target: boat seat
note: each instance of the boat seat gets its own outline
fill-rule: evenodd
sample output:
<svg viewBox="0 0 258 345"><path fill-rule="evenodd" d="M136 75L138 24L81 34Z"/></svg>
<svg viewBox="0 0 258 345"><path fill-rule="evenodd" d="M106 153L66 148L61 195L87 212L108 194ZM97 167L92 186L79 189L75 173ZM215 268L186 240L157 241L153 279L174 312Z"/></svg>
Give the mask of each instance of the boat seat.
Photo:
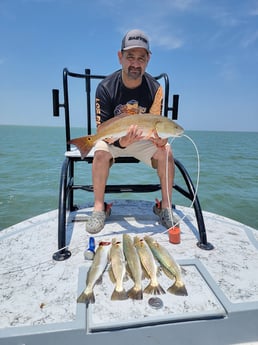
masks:
<svg viewBox="0 0 258 345"><path fill-rule="evenodd" d="M77 149L72 149L70 150L65 152L65 156L67 157L74 158L81 158L81 155L79 150ZM92 157L94 156L94 152L92 152L90 151L88 155L88 156Z"/></svg>
<svg viewBox="0 0 258 345"><path fill-rule="evenodd" d="M55 260L63 260L67 258L72 254L66 247L67 218L67 214L81 207L75 203L75 192L78 190L89 192L93 192L93 186L90 184L83 184L76 182L76 177L75 170L79 162L85 162L92 165L94 153L94 149L92 149L89 155L82 159L78 150L74 148L69 143L72 138L73 120L78 117L78 104L84 105L85 109L79 113L83 115L82 127L85 131L84 135L91 135L93 130L92 121L92 116L95 122L95 115L91 115L92 104L95 104L95 92L92 92L92 88L95 90L100 80L104 79L105 75L92 74L90 69L85 69L84 73L74 73L65 68L63 70L63 102L61 103L59 99L59 89L52 89L53 112L53 116L60 116L60 109L64 108L65 122L66 148L65 157L62 165L61 172L59 192L58 215L58 250L53 256ZM175 159L175 165L182 175L186 185L186 189L174 184L173 188L193 202L199 230L200 238L197 244L202 248L207 249L208 243L207 244L206 232L200 204L195 192L194 186L190 177L182 163ZM172 107L169 104L169 79L167 73L163 73L155 78L161 83L164 92L163 99L163 111L162 116L168 117L170 112L172 120L177 120L179 95L173 95ZM126 192L137 193L144 193L156 191L160 189L160 183L136 184L129 185L126 180L124 185L115 184L106 186L105 193L122 193ZM114 163L136 164L140 162L135 157L117 157ZM78 102L79 89L82 95L82 99ZM76 97L76 103L74 107L70 105ZM85 178L89 180L89 176L85 173Z"/></svg>

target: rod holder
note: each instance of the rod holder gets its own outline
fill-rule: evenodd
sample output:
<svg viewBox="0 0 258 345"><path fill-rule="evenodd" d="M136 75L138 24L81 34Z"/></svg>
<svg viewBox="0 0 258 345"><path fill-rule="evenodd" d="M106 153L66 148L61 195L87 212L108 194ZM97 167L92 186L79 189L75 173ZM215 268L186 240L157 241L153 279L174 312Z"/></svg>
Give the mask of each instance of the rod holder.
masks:
<svg viewBox="0 0 258 345"><path fill-rule="evenodd" d="M174 95L173 96L173 114L172 118L173 120L177 120L178 118L178 110L179 100L179 96L180 95L176 94Z"/></svg>
<svg viewBox="0 0 258 345"><path fill-rule="evenodd" d="M59 90L57 89L52 89L52 95L53 111L53 116L58 117L59 117L60 114L59 109L61 105L60 106L59 99Z"/></svg>

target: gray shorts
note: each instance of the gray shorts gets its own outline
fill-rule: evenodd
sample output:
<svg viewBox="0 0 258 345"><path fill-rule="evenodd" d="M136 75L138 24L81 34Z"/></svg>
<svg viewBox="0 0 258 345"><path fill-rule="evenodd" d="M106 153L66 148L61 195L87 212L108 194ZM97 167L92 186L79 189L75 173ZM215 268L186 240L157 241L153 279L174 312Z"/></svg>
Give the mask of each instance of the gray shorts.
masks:
<svg viewBox="0 0 258 345"><path fill-rule="evenodd" d="M134 143L123 149L108 144L104 141L101 140L96 143L95 147L95 151L100 150L102 150L110 153L114 160L117 156L118 157L132 156L151 167L152 167L152 161L151 159L156 151L157 151L157 148L151 141L147 140L142 140Z"/></svg>

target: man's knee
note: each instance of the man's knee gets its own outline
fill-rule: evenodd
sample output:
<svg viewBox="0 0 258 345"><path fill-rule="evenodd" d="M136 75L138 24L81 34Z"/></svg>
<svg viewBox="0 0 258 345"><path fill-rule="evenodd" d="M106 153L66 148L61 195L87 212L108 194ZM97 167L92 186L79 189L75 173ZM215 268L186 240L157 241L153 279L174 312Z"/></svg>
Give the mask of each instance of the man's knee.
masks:
<svg viewBox="0 0 258 345"><path fill-rule="evenodd" d="M158 160L152 157L151 160L152 168L157 169L158 165Z"/></svg>
<svg viewBox="0 0 258 345"><path fill-rule="evenodd" d="M168 161L169 163L173 162L173 155L172 151L170 147L166 147L166 149L162 148L158 149L155 153L151 159L152 167L155 169L157 169L159 162L163 162Z"/></svg>
<svg viewBox="0 0 258 345"><path fill-rule="evenodd" d="M103 150L97 150L96 152L95 150L94 156L94 160L95 162L99 162L105 164L105 163L109 163L110 167L113 163L113 159L112 155L108 152Z"/></svg>

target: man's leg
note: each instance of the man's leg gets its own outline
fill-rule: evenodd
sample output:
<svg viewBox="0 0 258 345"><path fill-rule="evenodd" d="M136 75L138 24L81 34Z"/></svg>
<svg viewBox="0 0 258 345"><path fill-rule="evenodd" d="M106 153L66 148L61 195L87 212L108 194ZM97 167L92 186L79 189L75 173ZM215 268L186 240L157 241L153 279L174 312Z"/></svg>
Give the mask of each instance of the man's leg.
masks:
<svg viewBox="0 0 258 345"><path fill-rule="evenodd" d="M109 173L110 163L112 159L112 155L108 152L103 150L97 150L94 155L92 167L92 177L94 193L94 208L91 216L86 222L86 231L90 233L95 234L101 231L104 227L106 215L104 204L105 187Z"/></svg>
<svg viewBox="0 0 258 345"><path fill-rule="evenodd" d="M162 208L167 208L171 206L172 202L172 192L174 177L174 162L172 153L171 149L169 145L166 145L165 148L159 148L155 153L152 158L152 163L153 167L157 169L157 172L160 180L162 197Z"/></svg>
<svg viewBox="0 0 258 345"><path fill-rule="evenodd" d="M174 180L174 161L172 151L169 144L162 148L157 148L154 144L149 141L144 141L144 140L133 144L128 147L128 150L131 156L133 156L146 164L151 167L156 169L160 180L162 197L161 208L159 208L154 204L153 211L160 219L161 224L165 227L169 228L179 221L172 212L171 206L172 202L172 192Z"/></svg>
<svg viewBox="0 0 258 345"><path fill-rule="evenodd" d="M173 215L171 207L172 205L172 194L174 179L174 161L172 151L170 146L166 145L165 149L158 149L155 153L152 158L152 163L153 167L157 169L157 172L160 179L162 198L161 207L159 210L155 204L153 209L154 213L160 217L161 224L168 229L169 228L176 224L179 220Z"/></svg>
<svg viewBox="0 0 258 345"><path fill-rule="evenodd" d="M109 176L110 162L112 159L112 155L108 152L100 150L96 151L94 156L92 168L92 177L94 192L94 211L104 211L104 197L105 189L108 177Z"/></svg>

